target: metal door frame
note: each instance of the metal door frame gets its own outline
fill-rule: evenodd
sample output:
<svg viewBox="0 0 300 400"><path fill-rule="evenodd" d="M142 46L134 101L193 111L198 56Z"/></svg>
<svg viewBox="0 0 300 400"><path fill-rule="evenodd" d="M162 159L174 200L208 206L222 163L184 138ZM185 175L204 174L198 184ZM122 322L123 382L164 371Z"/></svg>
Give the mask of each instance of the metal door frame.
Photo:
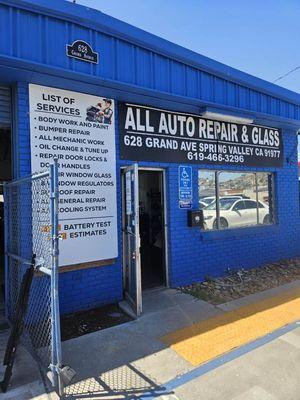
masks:
<svg viewBox="0 0 300 400"><path fill-rule="evenodd" d="M162 191L164 203L163 205L164 209L164 247L165 269L164 273L165 277L165 287L169 288L169 270L168 237L168 219L167 198L166 169L159 167L146 167L138 165L138 171L147 171L162 172L162 176L163 180L162 185ZM125 265L126 250L125 247L125 234L123 230L125 214L125 208L124 177L125 179L124 169L129 166L121 166L121 181L122 211L121 209L122 215L122 256L123 278L123 288L125 288L125 274L126 272L124 267Z"/></svg>
<svg viewBox="0 0 300 400"><path fill-rule="evenodd" d="M125 207L124 210L126 210L126 170L131 173L132 170L135 177L133 198L134 196L134 208L133 210L135 230L134 232L135 242L135 264L134 262L136 268L135 273L135 283L134 281L136 299L132 298L130 294L125 291L125 297L133 310L136 317L140 316L142 312L142 295L141 272L140 240L139 231L139 194L138 175L139 169L137 163L133 163L123 168L122 181L122 193L125 194L121 197L124 201L123 206ZM126 289L126 256L125 247L126 237L129 233L125 230L126 220L126 211L122 215L123 248L123 257L124 255L123 264L124 268L123 269L124 273L123 278L124 289ZM131 282L132 275L130 269L128 276L129 282L130 280L129 286L132 287ZM130 268L132 265L130 263Z"/></svg>

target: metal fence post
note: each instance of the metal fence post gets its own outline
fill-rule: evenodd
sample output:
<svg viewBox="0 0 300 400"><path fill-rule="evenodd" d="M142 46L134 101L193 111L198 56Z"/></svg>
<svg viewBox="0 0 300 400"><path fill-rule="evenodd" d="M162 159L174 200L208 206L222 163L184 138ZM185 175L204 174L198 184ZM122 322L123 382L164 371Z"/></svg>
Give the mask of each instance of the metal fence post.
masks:
<svg viewBox="0 0 300 400"><path fill-rule="evenodd" d="M58 382L59 395L63 395L63 385L61 377L62 360L61 339L59 309L58 280L58 257L59 253L58 246L59 235L58 228L58 197L59 193L58 188L58 168L57 159L56 158L50 168L50 204L51 226L52 267L51 265L51 306L52 328L53 335L52 336L53 341L52 348L52 369L54 365L55 383Z"/></svg>

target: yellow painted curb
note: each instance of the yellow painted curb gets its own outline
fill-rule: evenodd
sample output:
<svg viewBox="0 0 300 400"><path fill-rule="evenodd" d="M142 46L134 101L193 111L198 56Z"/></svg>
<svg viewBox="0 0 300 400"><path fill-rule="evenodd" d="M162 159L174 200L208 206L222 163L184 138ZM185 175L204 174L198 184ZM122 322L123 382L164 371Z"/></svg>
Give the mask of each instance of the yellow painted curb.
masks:
<svg viewBox="0 0 300 400"><path fill-rule="evenodd" d="M240 308L175 331L161 337L161 340L194 366L204 363L235 348L250 342L284 326L300 319L300 288L283 293L277 296L255 303L244 306Z"/></svg>

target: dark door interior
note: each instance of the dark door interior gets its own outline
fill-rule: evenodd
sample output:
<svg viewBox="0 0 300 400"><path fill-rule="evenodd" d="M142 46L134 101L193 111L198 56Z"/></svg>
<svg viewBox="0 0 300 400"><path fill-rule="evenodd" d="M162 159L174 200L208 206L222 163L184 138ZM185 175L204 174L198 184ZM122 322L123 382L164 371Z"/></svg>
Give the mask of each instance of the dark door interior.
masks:
<svg viewBox="0 0 300 400"><path fill-rule="evenodd" d="M140 225L141 253L141 268L142 288L146 289L155 287L165 285L165 249L164 226L163 178L162 171L155 171L139 170L139 221Z"/></svg>
<svg viewBox="0 0 300 400"><path fill-rule="evenodd" d="M0 309L3 305L4 301L4 209L3 186L3 182L11 180L11 136L10 129L6 128L2 128L0 127Z"/></svg>

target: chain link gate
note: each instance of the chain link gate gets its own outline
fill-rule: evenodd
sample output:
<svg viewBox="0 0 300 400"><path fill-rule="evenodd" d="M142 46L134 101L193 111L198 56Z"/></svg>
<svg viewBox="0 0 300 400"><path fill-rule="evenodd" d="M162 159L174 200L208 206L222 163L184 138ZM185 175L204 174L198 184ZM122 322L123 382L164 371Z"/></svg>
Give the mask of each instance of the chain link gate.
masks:
<svg viewBox="0 0 300 400"><path fill-rule="evenodd" d="M13 181L4 185L5 229L6 265L6 277L5 292L6 314L9 320L13 321L16 309L17 299L23 275L28 268L34 263L35 271L29 295L28 307L24 318L21 340L26 347L39 364L42 372L50 378L53 386L58 387L59 395L63 393L62 364L58 288L58 181L57 162L55 161L46 172L35 174L23 179Z"/></svg>

